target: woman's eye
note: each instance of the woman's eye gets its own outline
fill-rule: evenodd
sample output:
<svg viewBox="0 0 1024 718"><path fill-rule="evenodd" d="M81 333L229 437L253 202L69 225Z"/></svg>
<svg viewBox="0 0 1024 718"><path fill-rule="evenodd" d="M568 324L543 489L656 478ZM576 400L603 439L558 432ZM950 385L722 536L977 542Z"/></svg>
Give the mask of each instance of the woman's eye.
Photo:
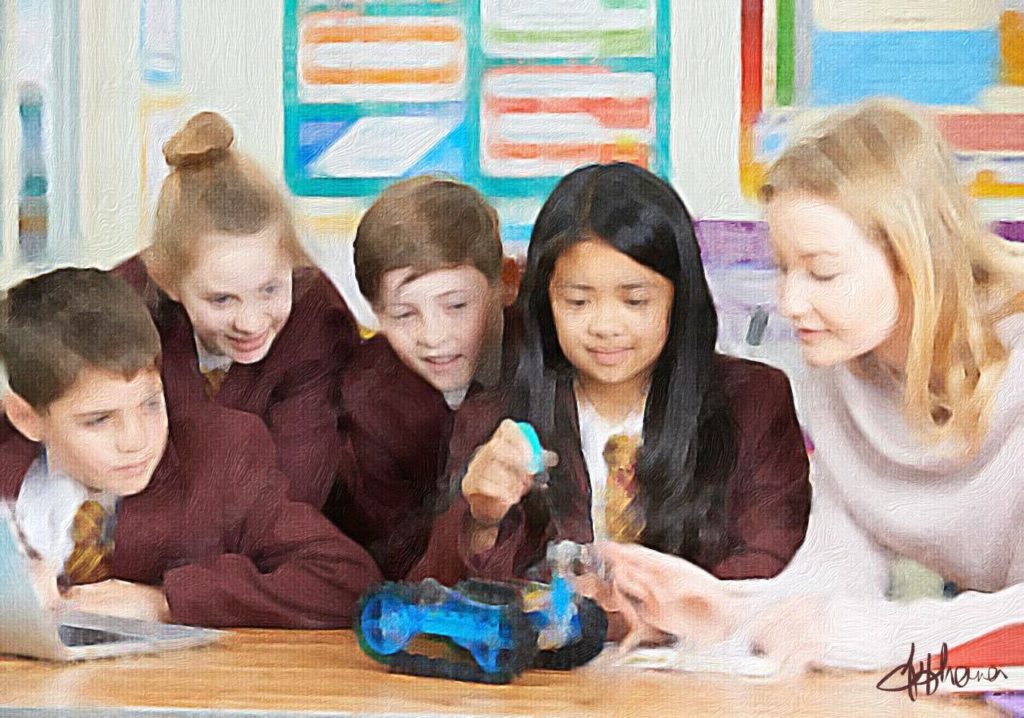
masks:
<svg viewBox="0 0 1024 718"><path fill-rule="evenodd" d="M839 273L829 274L816 273L812 272L811 275L814 280L821 282L827 282L833 280L839 276Z"/></svg>
<svg viewBox="0 0 1024 718"><path fill-rule="evenodd" d="M275 294L279 291L280 287L277 285L271 285L263 288L263 293L266 295L271 296Z"/></svg>
<svg viewBox="0 0 1024 718"><path fill-rule="evenodd" d="M649 303L649 299L643 298L631 298L626 300L627 305L634 307L641 307L645 306Z"/></svg>
<svg viewBox="0 0 1024 718"><path fill-rule="evenodd" d="M96 427L101 426L110 420L110 415L101 415L94 417L90 418L85 422L87 426L92 427Z"/></svg>
<svg viewBox="0 0 1024 718"><path fill-rule="evenodd" d="M230 295L216 295L218 296L211 297L209 301L213 304L218 306L222 306L227 304L230 300Z"/></svg>

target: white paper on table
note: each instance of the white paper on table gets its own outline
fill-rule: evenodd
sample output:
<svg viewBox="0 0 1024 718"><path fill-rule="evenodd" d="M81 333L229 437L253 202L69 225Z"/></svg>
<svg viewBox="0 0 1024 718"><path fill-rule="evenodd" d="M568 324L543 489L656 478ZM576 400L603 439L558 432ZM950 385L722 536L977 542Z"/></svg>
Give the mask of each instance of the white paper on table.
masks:
<svg viewBox="0 0 1024 718"><path fill-rule="evenodd" d="M678 644L669 647L639 648L612 659L616 665L640 669L659 670L693 673L714 673L743 676L754 678L769 678L779 673L779 665L771 659L750 654L747 641L732 639L700 649ZM613 652L618 649L610 645L607 650Z"/></svg>

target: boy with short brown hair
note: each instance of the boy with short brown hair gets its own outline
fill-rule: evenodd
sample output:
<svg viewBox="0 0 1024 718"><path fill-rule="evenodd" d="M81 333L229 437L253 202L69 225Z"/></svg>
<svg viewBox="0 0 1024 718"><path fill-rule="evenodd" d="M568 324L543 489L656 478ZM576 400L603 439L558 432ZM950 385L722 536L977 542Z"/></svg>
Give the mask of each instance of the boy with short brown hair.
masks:
<svg viewBox="0 0 1024 718"><path fill-rule="evenodd" d="M372 553L387 578L402 578L424 550L429 533L439 479L444 475L453 415L472 388L495 383L502 346L504 307L511 303L515 290L503 281L504 262L497 213L475 189L456 181L420 176L386 188L362 218L354 242L355 277L379 319L382 335L359 346L342 377L342 434L346 446L334 492L324 513Z"/></svg>
<svg viewBox="0 0 1024 718"><path fill-rule="evenodd" d="M380 575L370 558L308 506L286 500L287 481L277 469L272 440L258 418L212 405L200 411L168 417L160 378L160 339L142 300L122 280L97 270L62 269L24 281L12 289L0 307L0 358L7 367L11 392L5 397L6 416L0 422L0 498L10 500L27 542L58 575L64 601L76 609L206 626L251 626L325 628L351 625L357 596Z"/></svg>

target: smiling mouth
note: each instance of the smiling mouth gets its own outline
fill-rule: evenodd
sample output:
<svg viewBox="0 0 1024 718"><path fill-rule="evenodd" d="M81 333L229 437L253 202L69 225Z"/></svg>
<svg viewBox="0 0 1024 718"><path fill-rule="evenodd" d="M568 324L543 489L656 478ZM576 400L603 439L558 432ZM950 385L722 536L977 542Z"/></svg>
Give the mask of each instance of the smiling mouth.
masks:
<svg viewBox="0 0 1024 718"><path fill-rule="evenodd" d="M827 334L827 330L821 329L817 329L797 328L797 337L802 341L809 341L823 336Z"/></svg>
<svg viewBox="0 0 1024 718"><path fill-rule="evenodd" d="M115 470L120 473L133 474L140 472L148 466L150 460L148 459L142 461L117 467Z"/></svg>
<svg viewBox="0 0 1024 718"><path fill-rule="evenodd" d="M623 360L632 350L631 348L609 349L592 348L587 350L598 364L607 365L612 365L617 364Z"/></svg>
<svg viewBox="0 0 1024 718"><path fill-rule="evenodd" d="M423 357L422 360L431 367L442 369L450 367L460 360L462 357L461 353L456 355L444 355L427 357Z"/></svg>
<svg viewBox="0 0 1024 718"><path fill-rule="evenodd" d="M260 335L250 338L241 339L229 337L230 343L237 349L244 351L249 351L261 348L269 335L269 329Z"/></svg>

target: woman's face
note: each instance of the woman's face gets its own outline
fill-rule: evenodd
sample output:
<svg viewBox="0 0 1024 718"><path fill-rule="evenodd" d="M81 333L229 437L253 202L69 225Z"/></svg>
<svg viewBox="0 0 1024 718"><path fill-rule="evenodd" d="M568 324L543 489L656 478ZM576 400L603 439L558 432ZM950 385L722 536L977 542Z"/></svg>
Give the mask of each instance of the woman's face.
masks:
<svg viewBox="0 0 1024 718"><path fill-rule="evenodd" d="M250 364L262 360L268 353L274 340L288 319L292 308L292 264L282 248L277 227L270 227L251 235L210 234L201 239L194 267L179 283L174 298L184 306L200 342L208 353L229 357L239 364Z"/></svg>
<svg viewBox="0 0 1024 718"><path fill-rule="evenodd" d="M548 289L552 313L560 347L582 378L597 385L624 385L640 379L647 380L660 356L668 337L674 290L672 283L663 276L603 242L585 241L574 245L557 258Z"/></svg>
<svg viewBox="0 0 1024 718"><path fill-rule="evenodd" d="M793 323L805 360L812 366L837 365L878 350L893 338L900 315L900 301L897 280L885 250L867 236L848 214L831 204L804 193L781 193L768 204L767 215L771 240L779 267L779 305L781 313Z"/></svg>

